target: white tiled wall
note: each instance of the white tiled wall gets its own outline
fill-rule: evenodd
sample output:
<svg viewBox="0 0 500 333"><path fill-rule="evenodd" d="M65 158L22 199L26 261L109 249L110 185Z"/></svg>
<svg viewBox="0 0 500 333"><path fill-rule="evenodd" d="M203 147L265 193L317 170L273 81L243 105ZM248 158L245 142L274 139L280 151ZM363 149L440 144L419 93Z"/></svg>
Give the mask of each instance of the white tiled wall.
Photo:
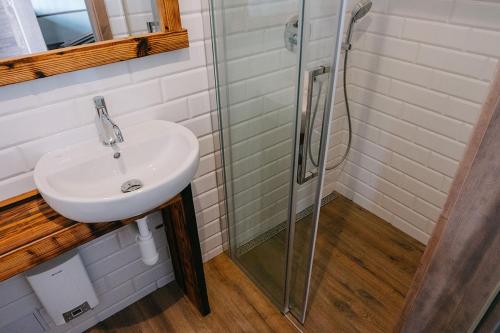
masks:
<svg viewBox="0 0 500 333"><path fill-rule="evenodd" d="M335 189L422 242L426 243L443 206L452 180L488 90L500 53L500 4L492 1L458 0L425 0L416 2L408 0L373 0L373 8L369 15L356 25L349 63L348 85L354 133L352 153L342 169L326 174L324 195ZM219 57L223 57L225 79L230 129L225 139L232 147L225 159L232 164L229 176L233 183L236 229L240 245L284 220L288 193L292 118L294 99L296 61L293 55L284 49L283 37L284 21L296 11L297 1L250 2L240 1L226 7L224 26L227 36L224 47L219 50ZM310 32L306 33L308 44L304 51L304 67L330 63L336 1L313 4L309 13L311 19ZM339 76L329 153L330 165L341 157L347 142L347 127L341 77L342 65ZM298 211L312 203L313 183L299 187Z"/></svg>
<svg viewBox="0 0 500 333"><path fill-rule="evenodd" d="M349 93L354 124L353 150L336 186L337 190L422 242L427 242L443 206L453 177L456 171L488 90L500 53L500 3L489 1L461 0L424 0L420 1L400 0L373 0L374 6L370 14L356 26L349 69Z"/></svg>
<svg viewBox="0 0 500 333"><path fill-rule="evenodd" d="M294 134L293 124L296 106L297 72L297 54L286 49L284 43L284 27L287 20L298 12L299 1L241 1L225 4L223 13L218 10L216 20L223 26L218 26L218 36L221 40L218 51L220 66L223 100L223 117L227 129L224 140L227 149L225 157L228 164L226 171L233 197L236 244L241 245L281 223L286 221L290 188L291 166ZM335 33L335 19L337 5L336 1L320 1L310 4L311 25L306 33L308 46L304 54L303 66L309 69L319 65L329 64ZM311 202L314 188L310 182L299 189L299 210L306 208ZM319 127L322 116L321 111L317 118Z"/></svg>
<svg viewBox="0 0 500 333"><path fill-rule="evenodd" d="M295 83L295 62L294 55L283 48L283 24L287 18L296 12L296 0L286 1L261 2L239 1L230 4L224 3L224 12L217 11L218 34L221 44L218 51L221 73L220 81L223 85L221 91L228 99L221 101L225 107L222 111L227 129L224 140L227 149L225 157L228 164L227 175L232 189L237 235L235 242L240 245L286 219L286 213L291 146L294 89ZM222 23L224 24L226 38L222 39ZM216 6L220 5L220 1L216 1Z"/></svg>
<svg viewBox="0 0 500 333"><path fill-rule="evenodd" d="M51 150L84 140L97 140L94 119L93 95L101 95L105 97L111 117L122 127L151 119L162 119L178 122L190 128L199 138L201 157L200 167L192 184L199 233L204 260L208 260L223 251L219 220L218 195L215 174L213 137L210 114L209 81L206 62L201 0L180 0L182 20L190 35L190 47L186 49L14 85L0 87L0 200L34 189L32 173L35 164L42 154ZM161 261L153 267L145 266L139 259L139 251L133 241L132 231L136 226L128 226L83 246L79 249L102 302L96 310L80 318L73 323L56 328L43 312L37 313L42 308L21 274L0 284L0 332L10 332L18 326L40 321L48 325L50 332L68 331L79 332L125 307L173 279L172 269L165 243L163 228L153 230L160 249ZM154 216L153 226L159 224L158 216Z"/></svg>

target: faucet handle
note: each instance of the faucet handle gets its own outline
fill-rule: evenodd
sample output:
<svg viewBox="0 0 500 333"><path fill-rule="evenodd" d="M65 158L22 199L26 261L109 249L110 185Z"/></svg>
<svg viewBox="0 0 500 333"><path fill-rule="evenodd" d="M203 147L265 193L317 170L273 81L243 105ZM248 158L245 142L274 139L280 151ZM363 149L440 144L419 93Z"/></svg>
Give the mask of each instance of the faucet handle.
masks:
<svg viewBox="0 0 500 333"><path fill-rule="evenodd" d="M120 143L124 142L124 139L122 133L120 129L117 125L113 123L113 131L118 142Z"/></svg>

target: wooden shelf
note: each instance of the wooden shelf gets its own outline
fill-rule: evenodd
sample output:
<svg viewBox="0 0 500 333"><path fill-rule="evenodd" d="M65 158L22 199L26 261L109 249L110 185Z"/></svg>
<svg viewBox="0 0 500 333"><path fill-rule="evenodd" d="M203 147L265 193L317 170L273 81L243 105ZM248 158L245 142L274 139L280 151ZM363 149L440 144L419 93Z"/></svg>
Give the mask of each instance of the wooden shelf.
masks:
<svg viewBox="0 0 500 333"><path fill-rule="evenodd" d="M183 199L178 195L163 205L141 216L135 218L122 221L89 224L75 222L60 215L50 208L37 191L32 191L16 197L0 202L0 281L5 280L72 249L132 222L137 218L168 207L173 204L179 204Z"/></svg>

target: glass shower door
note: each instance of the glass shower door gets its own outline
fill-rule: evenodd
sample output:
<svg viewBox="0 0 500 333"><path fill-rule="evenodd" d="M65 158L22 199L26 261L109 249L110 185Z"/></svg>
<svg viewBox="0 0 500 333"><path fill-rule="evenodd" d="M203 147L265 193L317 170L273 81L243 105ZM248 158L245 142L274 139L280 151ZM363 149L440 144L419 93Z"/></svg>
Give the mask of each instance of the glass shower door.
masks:
<svg viewBox="0 0 500 333"><path fill-rule="evenodd" d="M284 312L285 286L289 210L292 188L297 100L300 60L298 49L298 15L301 5L300 0L264 0L260 1L246 0L214 0L212 7L212 25L219 105L219 119L224 165L227 217L231 257ZM285 26L291 34L285 38Z"/></svg>
<svg viewBox="0 0 500 333"><path fill-rule="evenodd" d="M298 113L300 123L298 131L296 160L297 166L293 194L293 214L290 218L290 242L286 288L288 297L286 301L288 308L297 319L304 323L306 315L311 283L311 277L321 202L331 196L332 189L323 189L326 159L335 155L335 147L339 140L331 140L338 133L333 132L334 117L342 107L342 102L335 104L336 91L342 41L342 30L346 1L340 0L304 1L302 18L303 30L301 64L302 75ZM335 173L329 173L328 177L336 177Z"/></svg>
<svg viewBox="0 0 500 333"><path fill-rule="evenodd" d="M219 118L226 203L226 213L231 257L278 306L284 313L290 309L300 319L304 316L314 239L314 223L320 206L314 202L321 197L322 174L330 113L324 111L332 101L331 87L335 65L340 2L328 0L311 1L293 0L213 0L211 13ZM299 143L305 137L309 138L307 155L314 157L301 165L302 181L299 177ZM297 211L305 217L312 212L306 228L296 230L304 235L294 246ZM309 108L309 125L315 135L307 135L300 127L306 119L303 110ZM300 260L294 259L294 253L300 253ZM305 85L303 77L310 79ZM317 113L312 120L313 110ZM310 75L315 70L317 75Z"/></svg>

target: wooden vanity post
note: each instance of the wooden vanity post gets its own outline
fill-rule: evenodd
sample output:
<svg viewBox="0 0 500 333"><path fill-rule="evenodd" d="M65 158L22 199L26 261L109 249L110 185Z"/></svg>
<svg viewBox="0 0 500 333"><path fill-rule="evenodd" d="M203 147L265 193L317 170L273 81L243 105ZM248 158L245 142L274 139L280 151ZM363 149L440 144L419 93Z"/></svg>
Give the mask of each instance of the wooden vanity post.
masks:
<svg viewBox="0 0 500 333"><path fill-rule="evenodd" d="M192 194L191 185L188 185L181 193L182 200L172 204L162 209L162 214L176 280L183 291L203 315L208 315L210 311L203 267L203 263L195 213Z"/></svg>

